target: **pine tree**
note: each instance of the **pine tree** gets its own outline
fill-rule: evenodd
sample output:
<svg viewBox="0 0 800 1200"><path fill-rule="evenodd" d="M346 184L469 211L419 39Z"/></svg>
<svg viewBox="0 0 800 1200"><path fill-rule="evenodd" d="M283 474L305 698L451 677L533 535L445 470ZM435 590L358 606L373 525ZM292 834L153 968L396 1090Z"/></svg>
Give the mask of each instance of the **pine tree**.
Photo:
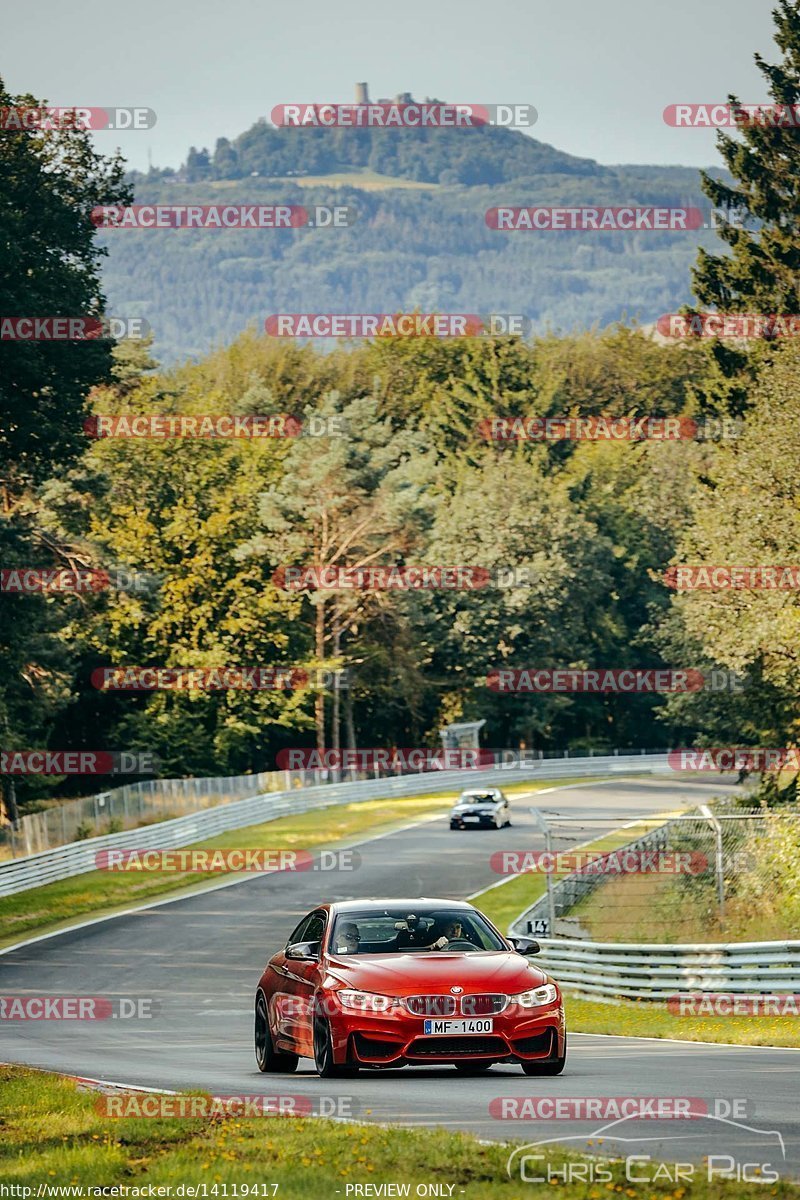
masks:
<svg viewBox="0 0 800 1200"><path fill-rule="evenodd" d="M742 113L738 137L718 133L718 148L735 181L732 185L702 172L702 188L714 205L730 216L718 226L720 235L730 248L730 254L714 255L700 249L693 275L694 292L702 303L723 312L753 312L784 315L797 313L800 293L800 131L791 121L784 124L757 123ZM773 14L777 28L775 39L784 59L773 66L756 53L754 60L767 81L773 104L790 108L800 102L800 7L795 0L780 0ZM734 111L741 105L737 97L730 95L729 102Z"/></svg>

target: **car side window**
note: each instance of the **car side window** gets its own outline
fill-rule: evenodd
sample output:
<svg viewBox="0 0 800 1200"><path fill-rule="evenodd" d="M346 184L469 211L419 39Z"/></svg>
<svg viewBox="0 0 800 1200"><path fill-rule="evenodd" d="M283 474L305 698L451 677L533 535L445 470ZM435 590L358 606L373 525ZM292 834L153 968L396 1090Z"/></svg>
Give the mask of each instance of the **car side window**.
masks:
<svg viewBox="0 0 800 1200"><path fill-rule="evenodd" d="M311 914L304 917L289 937L286 944L287 947L293 944L304 941L311 940L306 934L306 928L309 925L315 914Z"/></svg>
<svg viewBox="0 0 800 1200"><path fill-rule="evenodd" d="M321 942L325 931L325 918L323 913L316 913L311 915L307 925L303 932L303 936L301 940L308 942Z"/></svg>
<svg viewBox="0 0 800 1200"><path fill-rule="evenodd" d="M318 911L306 916L295 929L290 936L286 944L287 947L295 943L321 941L324 933L326 924L324 913Z"/></svg>

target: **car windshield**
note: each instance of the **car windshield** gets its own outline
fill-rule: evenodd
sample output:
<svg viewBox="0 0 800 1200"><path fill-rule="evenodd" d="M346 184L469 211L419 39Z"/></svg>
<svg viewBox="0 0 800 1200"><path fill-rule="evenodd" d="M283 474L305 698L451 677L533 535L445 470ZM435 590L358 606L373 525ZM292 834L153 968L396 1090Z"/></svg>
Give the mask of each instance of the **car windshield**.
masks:
<svg viewBox="0 0 800 1200"><path fill-rule="evenodd" d="M493 804L498 802L498 797L488 793L462 795L459 801L459 805L478 805Z"/></svg>
<svg viewBox="0 0 800 1200"><path fill-rule="evenodd" d="M331 952L340 955L364 955L441 952L450 948L459 953L508 950L506 946L479 913L467 910L429 909L410 911L406 908L397 907L379 911L355 911L339 914L335 919L329 946Z"/></svg>

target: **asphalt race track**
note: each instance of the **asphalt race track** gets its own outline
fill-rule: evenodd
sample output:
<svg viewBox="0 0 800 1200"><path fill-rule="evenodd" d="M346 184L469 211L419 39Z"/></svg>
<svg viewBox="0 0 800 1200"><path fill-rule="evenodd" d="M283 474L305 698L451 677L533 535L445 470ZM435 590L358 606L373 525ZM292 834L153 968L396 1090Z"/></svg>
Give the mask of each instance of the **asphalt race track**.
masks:
<svg viewBox="0 0 800 1200"><path fill-rule="evenodd" d="M67 995L155 998L159 1009L150 1020L0 1021L0 1059L123 1084L168 1089L196 1088L216 1094L287 1094L307 1096L327 1114L374 1121L443 1126L498 1140L565 1140L579 1149L598 1131L598 1120L501 1120L490 1115L489 1102L496 1097L692 1097L706 1100L748 1098L747 1118L733 1125L721 1120L627 1122L605 1133L603 1149L684 1162L710 1154L733 1155L738 1162L771 1163L782 1175L800 1175L800 1050L745 1048L572 1034L567 1069L560 1078L525 1077L518 1067L495 1066L483 1077L463 1079L450 1067L361 1072L356 1078L322 1081L305 1059L295 1076L260 1076L252 1050L253 991L264 962L284 941L300 917L321 900L400 895L464 898L497 881L488 859L498 849L542 848L542 839L522 800L516 799L511 830L451 832L443 817L357 844L362 864L354 871L284 873L261 876L44 938L0 957L1 995ZM581 816L580 841L627 819L702 802L721 791L719 780L692 784L664 777L642 777L553 790L537 801L549 810Z"/></svg>

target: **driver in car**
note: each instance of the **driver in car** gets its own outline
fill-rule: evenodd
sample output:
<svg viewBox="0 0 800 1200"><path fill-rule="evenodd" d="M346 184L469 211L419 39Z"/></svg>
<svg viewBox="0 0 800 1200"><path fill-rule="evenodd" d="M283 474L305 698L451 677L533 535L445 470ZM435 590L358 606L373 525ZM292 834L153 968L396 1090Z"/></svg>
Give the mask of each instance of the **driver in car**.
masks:
<svg viewBox="0 0 800 1200"><path fill-rule="evenodd" d="M432 949L444 949L451 940L463 940L464 938L461 922L457 920L452 920L445 923L443 933L432 945Z"/></svg>
<svg viewBox="0 0 800 1200"><path fill-rule="evenodd" d="M335 952L343 954L354 954L358 953L361 938L358 926L355 922L346 922L337 927L336 938Z"/></svg>

